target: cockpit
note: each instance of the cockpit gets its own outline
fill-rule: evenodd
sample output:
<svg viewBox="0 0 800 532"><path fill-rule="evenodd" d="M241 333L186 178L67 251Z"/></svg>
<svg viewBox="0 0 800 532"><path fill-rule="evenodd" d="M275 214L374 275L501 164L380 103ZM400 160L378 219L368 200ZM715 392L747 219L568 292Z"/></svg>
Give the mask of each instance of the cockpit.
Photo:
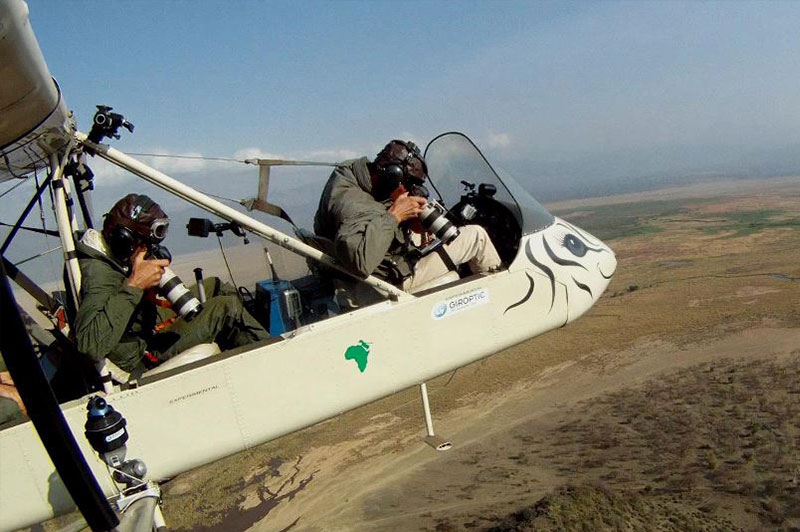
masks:
<svg viewBox="0 0 800 532"><path fill-rule="evenodd" d="M428 165L430 185L438 196L440 202L448 208L448 213L455 225L478 224L487 230L504 263L511 264L518 252L522 236L542 229L552 224L555 218L509 175L494 168L476 146L465 134L450 131L436 137L426 146L425 157Z"/></svg>

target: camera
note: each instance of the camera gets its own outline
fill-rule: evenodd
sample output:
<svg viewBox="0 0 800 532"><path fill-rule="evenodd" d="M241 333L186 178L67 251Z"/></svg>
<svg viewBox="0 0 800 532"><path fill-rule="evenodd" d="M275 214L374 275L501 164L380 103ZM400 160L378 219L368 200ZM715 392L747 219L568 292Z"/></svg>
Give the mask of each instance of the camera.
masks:
<svg viewBox="0 0 800 532"><path fill-rule="evenodd" d="M134 129L134 125L126 120L122 114L111 112L113 108L109 106L101 105L97 105L97 110L93 118L93 125L88 137L91 142L100 143L103 139L107 137L119 139L118 128L123 127L132 133Z"/></svg>
<svg viewBox="0 0 800 532"><path fill-rule="evenodd" d="M181 280L169 267L165 267L164 272L159 283L159 293L170 302L173 310L177 314L186 321L190 321L200 313L203 307L200 301L189 291ZM165 246L158 244L150 244L147 259L161 259L172 260L171 254Z"/></svg>
<svg viewBox="0 0 800 532"><path fill-rule="evenodd" d="M460 233L459 229L446 217L446 209L439 203L435 200L430 198L420 213L419 218L422 225L428 232L432 233L445 244L452 242Z"/></svg>
<svg viewBox="0 0 800 532"><path fill-rule="evenodd" d="M433 234L445 244L448 244L460 234L459 230L446 216L446 209L439 203L429 197L429 192L425 186L417 183L411 183L406 186L410 196L416 196L426 198L427 202L425 206L419 215L419 219L424 229Z"/></svg>

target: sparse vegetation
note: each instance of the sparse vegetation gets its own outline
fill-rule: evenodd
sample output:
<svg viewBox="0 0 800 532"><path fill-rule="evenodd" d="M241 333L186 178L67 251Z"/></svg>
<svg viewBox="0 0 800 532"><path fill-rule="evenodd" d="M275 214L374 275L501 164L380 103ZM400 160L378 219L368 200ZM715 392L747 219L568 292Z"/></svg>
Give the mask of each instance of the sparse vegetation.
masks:
<svg viewBox="0 0 800 532"><path fill-rule="evenodd" d="M689 499L701 493L712 501L719 497L741 497L739 504L751 506L766 527L800 516L800 488L794 473L800 462L800 401L791 399L789 391L800 387L800 355L781 363L761 361L747 363L720 361L679 371L666 378L579 404L564 416L565 420L551 432L552 443L563 451L553 458L554 466L588 479L602 479L608 487L629 491L635 485L647 485L653 495L683 494ZM637 472L633 479L624 481L605 475L612 464L614 469Z"/></svg>
<svg viewBox="0 0 800 532"><path fill-rule="evenodd" d="M600 238L608 241L624 238L651 235L665 231L676 223L708 235L722 235L728 237L739 237L754 234L766 229L785 228L800 228L800 218L794 216L792 212L780 209L739 210L733 209L716 213L712 216L704 215L703 208L709 206L709 200L693 200L689 201L658 201L634 203L627 203L596 207L586 210L565 209L553 211L557 216L561 216L568 220L572 218Z"/></svg>
<svg viewBox="0 0 800 532"><path fill-rule="evenodd" d="M788 211L763 209L765 210L731 212L725 213L725 217L717 224L705 226L700 229L705 233L710 234L726 233L729 237L738 237L753 234L768 228L800 228L800 218L788 217Z"/></svg>
<svg viewBox="0 0 800 532"><path fill-rule="evenodd" d="M707 512L698 511L675 503L667 499L650 497L635 492L617 493L601 486L584 485L564 487L545 497L532 506L513 513L498 524L488 528L487 532L610 531L628 531L691 532L731 531L740 529L723 516L712 516Z"/></svg>
<svg viewBox="0 0 800 532"><path fill-rule="evenodd" d="M700 364L640 385L578 403L569 398L544 420L519 422L500 433L457 444L454 450L433 459L419 449L420 422L417 391L411 389L311 428L194 471L194 491L182 495L167 488L165 508L169 524L187 530L212 521L236 508L242 491L252 499L258 494L259 483L240 485L241 471L261 473L270 457L312 456L314 448L346 450L338 463L304 461L303 476L321 469L294 502L285 501L265 521L262 530L279 530L301 518L293 530L324 529L330 519L342 530L354 522L364 531L374 521L380 530L481 530L518 523L507 530L796 530L800 525L800 349L787 360L748 360L746 349L732 345L730 354L741 358ZM438 423L445 412L478 404L474 412L487 413L487 403L508 397L509 389L520 384L537 386L545 369L570 364L589 374L617 377L619 368L634 363L620 354L642 343L666 344L690 358L698 347L760 328L797 328L800 320L800 240L791 228L799 226L792 209L799 198L788 193L749 197L715 195L712 199L662 201L565 210L560 213L613 246L619 261L618 271L604 298L580 322L524 343L429 383ZM394 474L385 464L412 449L422 466L414 470L414 459L402 463L410 470L376 488L358 485L359 500L342 501L342 493L365 478L352 465ZM352 438L378 414L394 416L391 428ZM780 352L767 341L751 350ZM266 482L285 482L287 471ZM522 521L536 523L524 529Z"/></svg>
<svg viewBox="0 0 800 532"><path fill-rule="evenodd" d="M663 231L663 227L657 226L657 221L662 218L678 216L690 212L690 208L695 205L706 205L710 200L666 200L628 203L600 206L585 210L566 209L562 210L556 210L552 213L569 220L574 218L577 223L599 238L608 241L620 238L654 234Z"/></svg>

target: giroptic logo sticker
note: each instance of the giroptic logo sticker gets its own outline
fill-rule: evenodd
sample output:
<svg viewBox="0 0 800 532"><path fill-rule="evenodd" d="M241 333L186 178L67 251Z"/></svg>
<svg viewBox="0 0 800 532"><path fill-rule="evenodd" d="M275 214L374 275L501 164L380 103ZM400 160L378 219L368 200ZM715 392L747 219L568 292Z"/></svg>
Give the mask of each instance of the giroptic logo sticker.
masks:
<svg viewBox="0 0 800 532"><path fill-rule="evenodd" d="M477 289L462 293L435 304L431 312L432 319L442 319L454 314L485 304L489 302L489 293L488 289L482 288Z"/></svg>

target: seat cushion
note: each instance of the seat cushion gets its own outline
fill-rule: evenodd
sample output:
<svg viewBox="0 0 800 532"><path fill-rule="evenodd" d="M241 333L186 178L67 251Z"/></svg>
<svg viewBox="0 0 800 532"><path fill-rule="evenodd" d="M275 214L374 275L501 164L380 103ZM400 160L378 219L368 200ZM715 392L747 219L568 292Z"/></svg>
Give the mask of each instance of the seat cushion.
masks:
<svg viewBox="0 0 800 532"><path fill-rule="evenodd" d="M154 368L143 373L143 377L153 375L188 364L205 359L220 353L221 351L218 345L214 342L205 344L199 344L182 352Z"/></svg>

